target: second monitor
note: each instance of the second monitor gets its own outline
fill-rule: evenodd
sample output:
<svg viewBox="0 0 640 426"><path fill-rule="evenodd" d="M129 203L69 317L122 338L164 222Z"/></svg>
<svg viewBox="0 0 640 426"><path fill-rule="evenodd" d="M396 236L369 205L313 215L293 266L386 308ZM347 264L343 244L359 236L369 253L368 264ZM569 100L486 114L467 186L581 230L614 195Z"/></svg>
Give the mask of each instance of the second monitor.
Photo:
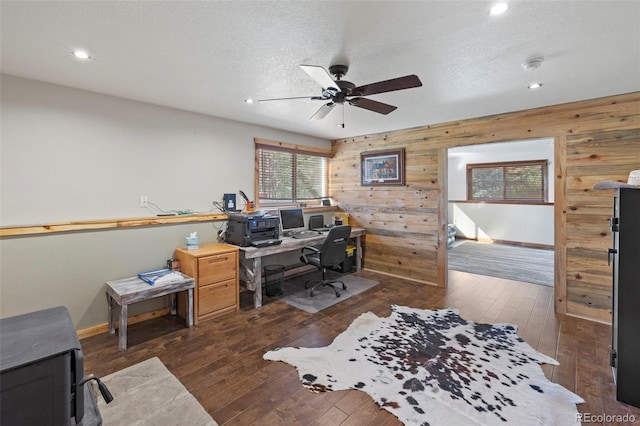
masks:
<svg viewBox="0 0 640 426"><path fill-rule="evenodd" d="M305 228L303 210L300 208L294 208L290 209L279 209L280 220L283 232L284 235L294 232L303 231Z"/></svg>

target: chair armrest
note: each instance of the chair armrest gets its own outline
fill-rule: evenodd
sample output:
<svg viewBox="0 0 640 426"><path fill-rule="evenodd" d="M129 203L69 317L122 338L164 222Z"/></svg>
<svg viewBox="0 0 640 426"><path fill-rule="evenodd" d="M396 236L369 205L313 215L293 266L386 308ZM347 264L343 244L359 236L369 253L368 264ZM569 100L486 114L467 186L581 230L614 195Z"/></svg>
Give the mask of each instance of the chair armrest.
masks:
<svg viewBox="0 0 640 426"><path fill-rule="evenodd" d="M318 248L310 246L304 246L301 250L301 260L305 263L309 263L307 260L306 256L312 254L317 254L321 252Z"/></svg>

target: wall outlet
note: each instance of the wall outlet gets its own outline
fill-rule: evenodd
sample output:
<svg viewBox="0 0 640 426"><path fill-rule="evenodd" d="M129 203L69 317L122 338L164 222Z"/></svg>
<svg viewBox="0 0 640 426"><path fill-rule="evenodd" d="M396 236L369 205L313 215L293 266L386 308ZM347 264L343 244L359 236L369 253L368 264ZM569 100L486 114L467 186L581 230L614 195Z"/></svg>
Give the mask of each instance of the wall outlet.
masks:
<svg viewBox="0 0 640 426"><path fill-rule="evenodd" d="M148 196L140 196L140 206L141 208L145 208L148 207Z"/></svg>

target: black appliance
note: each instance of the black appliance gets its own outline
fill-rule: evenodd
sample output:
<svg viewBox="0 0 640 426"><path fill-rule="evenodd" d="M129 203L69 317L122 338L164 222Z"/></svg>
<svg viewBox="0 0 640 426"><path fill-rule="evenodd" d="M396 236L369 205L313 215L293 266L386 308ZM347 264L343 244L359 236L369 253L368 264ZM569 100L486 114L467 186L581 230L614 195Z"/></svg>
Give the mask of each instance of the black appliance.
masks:
<svg viewBox="0 0 640 426"><path fill-rule="evenodd" d="M228 243L244 247L249 246L260 241L275 240L279 240L280 226L279 217L266 215L236 214L229 214L225 240Z"/></svg>
<svg viewBox="0 0 640 426"><path fill-rule="evenodd" d="M612 347L610 355L610 362L616 387L616 396L618 401L635 406L640 408L640 278L640 219L640 189L626 188L619 188L614 199L613 217L609 220L612 233L613 248L609 249L609 262L613 264L613 305L612 328Z"/></svg>
<svg viewBox="0 0 640 426"><path fill-rule="evenodd" d="M102 421L91 389L84 376L83 353L72 321L66 307L57 307L22 315L0 319L0 424L25 426L34 425L101 425Z"/></svg>

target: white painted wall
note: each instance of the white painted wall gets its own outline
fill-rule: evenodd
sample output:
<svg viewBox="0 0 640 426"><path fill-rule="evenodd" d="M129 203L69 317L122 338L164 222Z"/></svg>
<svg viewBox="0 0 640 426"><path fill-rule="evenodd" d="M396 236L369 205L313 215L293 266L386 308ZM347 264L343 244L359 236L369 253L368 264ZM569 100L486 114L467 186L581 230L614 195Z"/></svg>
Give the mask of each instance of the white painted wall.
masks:
<svg viewBox="0 0 640 426"><path fill-rule="evenodd" d="M1 75L0 223L2 227L67 221L151 216L150 212L139 207L139 196L144 195L164 209L208 211L213 200L221 200L223 193L243 190L253 198L254 172L254 137L331 149L330 141L296 134L20 78ZM6 317L60 305L67 306L78 329L106 323L105 281L134 275L141 271L162 267L175 248L185 244L185 236L194 231L198 232L201 244L214 241L222 223L198 223L19 237L5 237L0 240L0 317ZM164 305L165 300L131 307L131 315Z"/></svg>
<svg viewBox="0 0 640 426"><path fill-rule="evenodd" d="M254 137L279 140L285 142L330 148L330 141L139 102L3 75L1 80L2 136L2 202L0 218L2 226L48 223L62 221L151 216L150 212L140 208L140 196L144 195L165 210L179 210L210 211L214 200L221 201L223 193L241 190L253 198L254 176Z"/></svg>
<svg viewBox="0 0 640 426"><path fill-rule="evenodd" d="M448 150L448 173L449 223L456 225L457 235L473 239L489 239L538 244L553 246L554 242L554 205L531 205L476 203L455 203L455 201L466 200L466 164L477 163L548 159L549 202L553 202L554 186L553 139L540 139L533 141L519 141L455 148Z"/></svg>

